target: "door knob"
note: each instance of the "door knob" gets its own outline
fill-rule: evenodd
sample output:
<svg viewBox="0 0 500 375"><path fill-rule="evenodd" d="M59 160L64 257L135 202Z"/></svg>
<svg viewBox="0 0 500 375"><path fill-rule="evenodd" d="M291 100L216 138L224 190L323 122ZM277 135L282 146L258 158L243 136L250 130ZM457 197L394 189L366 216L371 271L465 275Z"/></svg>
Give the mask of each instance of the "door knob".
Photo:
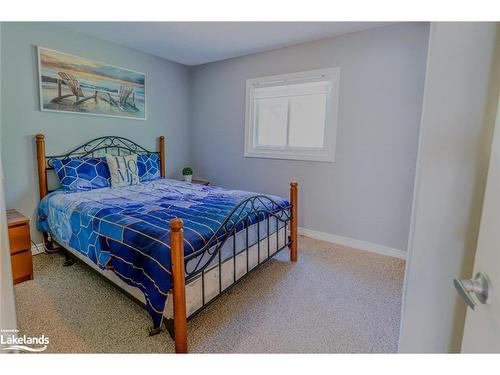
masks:
<svg viewBox="0 0 500 375"><path fill-rule="evenodd" d="M457 290L466 303L470 308L474 310L477 304L472 295L474 294L479 302L483 304L489 304L491 299L491 283L487 275L480 272L475 275L474 279L454 279L454 285Z"/></svg>

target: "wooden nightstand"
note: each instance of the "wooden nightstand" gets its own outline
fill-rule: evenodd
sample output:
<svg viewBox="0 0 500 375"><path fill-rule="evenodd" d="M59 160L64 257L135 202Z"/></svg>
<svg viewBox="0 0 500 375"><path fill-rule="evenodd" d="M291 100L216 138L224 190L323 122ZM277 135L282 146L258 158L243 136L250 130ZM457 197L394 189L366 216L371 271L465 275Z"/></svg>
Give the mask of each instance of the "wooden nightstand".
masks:
<svg viewBox="0 0 500 375"><path fill-rule="evenodd" d="M191 182L191 183L206 186L210 185L210 181L198 179L194 179L194 177ZM183 178L181 181L185 181Z"/></svg>
<svg viewBox="0 0 500 375"><path fill-rule="evenodd" d="M206 186L210 185L210 182L206 180L196 179L192 179L192 183Z"/></svg>
<svg viewBox="0 0 500 375"><path fill-rule="evenodd" d="M15 284L28 280L33 279L33 272L31 246L29 219L24 216L16 210L7 210L8 233L9 237L11 259L13 280Z"/></svg>

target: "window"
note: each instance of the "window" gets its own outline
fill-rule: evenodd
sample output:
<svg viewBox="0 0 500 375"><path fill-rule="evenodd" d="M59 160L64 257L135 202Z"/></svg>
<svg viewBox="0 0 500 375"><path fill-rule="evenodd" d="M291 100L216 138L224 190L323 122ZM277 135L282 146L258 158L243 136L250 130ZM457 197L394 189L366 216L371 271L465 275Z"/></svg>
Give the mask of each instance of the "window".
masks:
<svg viewBox="0 0 500 375"><path fill-rule="evenodd" d="M246 118L245 129L245 157L253 157L323 161L334 161L335 141L336 135L339 80L339 68L326 69L258 78L247 80Z"/></svg>

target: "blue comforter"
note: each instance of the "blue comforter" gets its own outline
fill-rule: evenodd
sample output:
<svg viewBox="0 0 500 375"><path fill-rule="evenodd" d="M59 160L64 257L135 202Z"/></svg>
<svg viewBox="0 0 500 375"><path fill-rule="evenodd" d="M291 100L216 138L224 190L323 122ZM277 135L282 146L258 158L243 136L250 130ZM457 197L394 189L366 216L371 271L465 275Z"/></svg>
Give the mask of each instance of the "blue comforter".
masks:
<svg viewBox="0 0 500 375"><path fill-rule="evenodd" d="M38 228L43 231L49 233L62 245L76 250L88 257L101 268L111 270L126 283L139 288L144 294L148 311L153 319L154 327L160 327L167 294L171 288L170 237L169 222L172 218L178 217L184 220L184 253L188 254L202 248L218 229L224 220L241 201L255 194L248 192L198 185L167 179L159 179L135 185L117 188L106 188L76 192L58 190L48 195L40 202ZM283 207L288 206L288 202L280 197L268 196Z"/></svg>

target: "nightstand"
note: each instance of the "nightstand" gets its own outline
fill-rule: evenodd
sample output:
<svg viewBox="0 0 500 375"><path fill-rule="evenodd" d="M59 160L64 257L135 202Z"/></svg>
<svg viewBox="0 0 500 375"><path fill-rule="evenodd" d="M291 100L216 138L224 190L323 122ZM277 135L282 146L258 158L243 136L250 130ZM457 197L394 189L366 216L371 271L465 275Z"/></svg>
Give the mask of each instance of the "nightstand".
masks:
<svg viewBox="0 0 500 375"><path fill-rule="evenodd" d="M210 182L206 180L196 179L192 179L192 183L206 186L210 185Z"/></svg>
<svg viewBox="0 0 500 375"><path fill-rule="evenodd" d="M206 186L210 185L210 181L198 179L194 179L194 177L191 182L191 183ZM181 181L185 181L183 178Z"/></svg>
<svg viewBox="0 0 500 375"><path fill-rule="evenodd" d="M11 260L13 280L15 284L28 280L33 279L33 272L31 246L29 219L17 211L15 210L7 210L7 218Z"/></svg>

